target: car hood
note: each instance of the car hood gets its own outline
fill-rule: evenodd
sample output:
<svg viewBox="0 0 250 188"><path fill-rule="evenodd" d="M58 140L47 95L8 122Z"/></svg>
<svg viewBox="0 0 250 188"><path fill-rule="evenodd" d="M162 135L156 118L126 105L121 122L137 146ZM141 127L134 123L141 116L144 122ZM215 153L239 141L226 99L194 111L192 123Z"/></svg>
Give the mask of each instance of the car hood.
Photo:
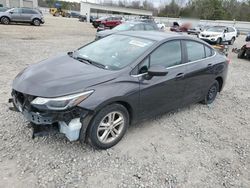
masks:
<svg viewBox="0 0 250 188"><path fill-rule="evenodd" d="M200 34L211 35L222 35L224 33L220 32L216 32L208 31L204 31Z"/></svg>
<svg viewBox="0 0 250 188"><path fill-rule="evenodd" d="M118 32L119 31L111 30L103 30L105 31L101 31L97 33L97 36L104 37L105 37Z"/></svg>
<svg viewBox="0 0 250 188"><path fill-rule="evenodd" d="M48 59L36 64L30 66L21 72L17 75L13 82L13 89L20 92L31 95L35 96L44 97L56 97L76 93L81 92L92 86L107 82L114 79L117 71L112 71L99 68L76 60L65 54L66 55L61 55L54 58Z"/></svg>

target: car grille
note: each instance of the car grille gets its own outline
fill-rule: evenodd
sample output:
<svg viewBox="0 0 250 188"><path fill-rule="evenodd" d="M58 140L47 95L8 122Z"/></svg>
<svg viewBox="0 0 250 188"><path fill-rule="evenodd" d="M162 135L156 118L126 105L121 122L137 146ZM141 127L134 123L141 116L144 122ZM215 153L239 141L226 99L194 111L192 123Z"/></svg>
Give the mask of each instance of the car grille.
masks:
<svg viewBox="0 0 250 188"><path fill-rule="evenodd" d="M20 104L23 110L25 110L23 109L30 111L31 109L31 102L37 97L26 94L13 90L12 93L13 101L14 99L15 103L19 103L19 106Z"/></svg>
<svg viewBox="0 0 250 188"><path fill-rule="evenodd" d="M210 35L206 35L202 34L202 37L210 37Z"/></svg>

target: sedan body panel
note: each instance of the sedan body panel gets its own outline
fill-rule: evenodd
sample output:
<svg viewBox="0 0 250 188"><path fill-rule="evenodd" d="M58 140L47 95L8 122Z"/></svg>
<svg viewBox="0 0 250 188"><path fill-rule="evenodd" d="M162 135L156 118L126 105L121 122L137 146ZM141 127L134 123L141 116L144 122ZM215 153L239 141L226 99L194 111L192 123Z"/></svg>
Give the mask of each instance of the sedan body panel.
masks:
<svg viewBox="0 0 250 188"><path fill-rule="evenodd" d="M30 66L18 74L13 82L13 89L12 94L14 106L18 108L31 123L40 125L57 123L62 127L66 128L71 125L76 125L75 122L80 123L80 128L76 131L80 134L79 139L83 139L89 132L89 127L96 126L91 122L95 122L95 118L100 115L103 109L106 110L112 105L122 109L119 113L127 110L128 118L125 120L130 124L159 114L168 112L189 104L197 102L205 99L212 84L217 84L216 79L220 81L220 92L225 84L228 66L228 61L226 57L214 51L214 49L206 43L201 40L182 35L159 32L135 32L129 31L118 33L86 45L75 52L61 55L55 57ZM131 52L124 55L124 48L116 50L120 45L127 46ZM113 50L106 49L107 41L112 41L113 46ZM69 129L66 135L70 136L71 133ZM124 43L115 43L120 40ZM101 120L105 120L106 114ZM137 56L135 53L140 49ZM128 61L123 61L132 58Z"/></svg>
<svg viewBox="0 0 250 188"><path fill-rule="evenodd" d="M64 95L72 94L84 91L87 87L108 81L114 79L119 73L117 72L101 69L97 67L80 62L72 58L67 55L62 55L51 59L45 60L41 62L31 66L24 70L22 74L17 75L13 83L13 89L17 90L17 91L36 96L47 97L56 97Z"/></svg>

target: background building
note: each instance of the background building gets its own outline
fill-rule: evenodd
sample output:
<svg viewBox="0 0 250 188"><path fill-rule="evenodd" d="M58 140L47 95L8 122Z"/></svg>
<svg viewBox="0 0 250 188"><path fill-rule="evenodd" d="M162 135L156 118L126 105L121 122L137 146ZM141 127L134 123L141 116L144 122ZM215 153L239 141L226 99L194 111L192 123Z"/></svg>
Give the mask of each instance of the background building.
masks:
<svg viewBox="0 0 250 188"><path fill-rule="evenodd" d="M14 7L27 7L34 8L38 7L38 1L36 0L0 0L0 6L13 8Z"/></svg>
<svg viewBox="0 0 250 188"><path fill-rule="evenodd" d="M98 12L98 11L105 12L113 14L122 14L146 16L152 16L153 14L153 12L151 11L139 9L130 8L114 6L106 6L98 4L85 2L81 2L81 4L80 11L81 15L86 15L88 21L90 20L90 16L93 11Z"/></svg>

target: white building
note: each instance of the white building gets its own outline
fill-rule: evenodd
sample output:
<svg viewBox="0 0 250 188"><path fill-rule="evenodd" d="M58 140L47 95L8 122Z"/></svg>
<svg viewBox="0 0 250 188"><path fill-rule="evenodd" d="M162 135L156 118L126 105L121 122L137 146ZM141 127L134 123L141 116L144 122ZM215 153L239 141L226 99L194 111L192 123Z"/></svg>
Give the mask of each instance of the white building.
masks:
<svg viewBox="0 0 250 188"><path fill-rule="evenodd" d="M149 11L140 9L136 9L121 7L109 6L105 6L98 4L85 2L81 2L81 6L80 11L81 15L86 15L87 17L88 22L89 22L91 13L91 11L95 10L96 11L100 10L103 11L110 12L114 12L122 14L138 15L145 16L151 16L153 15L152 11Z"/></svg>
<svg viewBox="0 0 250 188"><path fill-rule="evenodd" d="M7 7L11 8L16 7L24 7L37 8L38 6L38 0L0 0L0 5L4 6L2 7Z"/></svg>

